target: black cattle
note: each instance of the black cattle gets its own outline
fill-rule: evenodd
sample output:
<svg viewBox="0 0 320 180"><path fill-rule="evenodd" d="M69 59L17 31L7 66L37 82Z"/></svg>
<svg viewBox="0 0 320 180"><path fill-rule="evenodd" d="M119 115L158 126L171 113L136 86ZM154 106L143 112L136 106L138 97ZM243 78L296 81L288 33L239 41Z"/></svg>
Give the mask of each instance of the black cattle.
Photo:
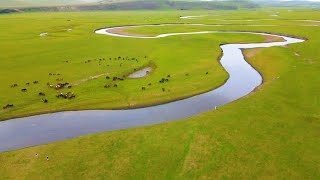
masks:
<svg viewBox="0 0 320 180"><path fill-rule="evenodd" d="M165 88L162 88L163 93L165 90Z"/></svg>
<svg viewBox="0 0 320 180"><path fill-rule="evenodd" d="M6 109L14 107L14 105L12 104L7 104L7 105L2 108L5 109Z"/></svg>
<svg viewBox="0 0 320 180"><path fill-rule="evenodd" d="M106 76L106 79L110 79L110 77L108 76Z"/></svg>
<svg viewBox="0 0 320 180"><path fill-rule="evenodd" d="M38 84L40 82L38 81L34 81L33 84Z"/></svg>
<svg viewBox="0 0 320 180"><path fill-rule="evenodd" d="M28 90L24 88L25 89L21 89L22 92L26 92Z"/></svg>
<svg viewBox="0 0 320 180"><path fill-rule="evenodd" d="M172 76L170 74L166 76L169 78Z"/></svg>
<svg viewBox="0 0 320 180"><path fill-rule="evenodd" d="M45 96L45 93L41 92L37 94L40 96Z"/></svg>
<svg viewBox="0 0 320 180"><path fill-rule="evenodd" d="M26 83L26 85L30 85L30 83Z"/></svg>
<svg viewBox="0 0 320 180"><path fill-rule="evenodd" d="M41 99L42 102L47 103L48 103L48 100L46 99Z"/></svg>
<svg viewBox="0 0 320 180"><path fill-rule="evenodd" d="M76 95L72 94L68 97L68 99L72 99L76 98Z"/></svg>
<svg viewBox="0 0 320 180"><path fill-rule="evenodd" d="M114 87L118 87L118 85L116 84L114 84Z"/></svg>
<svg viewBox="0 0 320 180"><path fill-rule="evenodd" d="M206 75L208 75L208 72L206 72Z"/></svg>
<svg viewBox="0 0 320 180"><path fill-rule="evenodd" d="M72 99L76 97L74 93L70 92L69 92L65 94L61 93L55 96L58 98L71 99Z"/></svg>
<svg viewBox="0 0 320 180"><path fill-rule="evenodd" d="M109 85L105 85L104 88L109 88L111 86Z"/></svg>
<svg viewBox="0 0 320 180"><path fill-rule="evenodd" d="M19 86L16 84L14 84L10 86L13 87L11 88Z"/></svg>
<svg viewBox="0 0 320 180"><path fill-rule="evenodd" d="M148 86L151 86L152 84L153 83L149 83Z"/></svg>
<svg viewBox="0 0 320 180"><path fill-rule="evenodd" d="M55 96L58 98L64 98L64 94L63 93L61 93Z"/></svg>
<svg viewBox="0 0 320 180"><path fill-rule="evenodd" d="M13 104L7 104L7 105L2 108L2 109L6 109L14 107Z"/></svg>
<svg viewBox="0 0 320 180"><path fill-rule="evenodd" d="M67 82L63 83L58 83L55 87L54 85L55 89L61 89L69 85L69 83ZM50 87L51 87L51 86L50 85Z"/></svg>
<svg viewBox="0 0 320 180"><path fill-rule="evenodd" d="M142 87L142 90L146 90L146 88L144 87Z"/></svg>
<svg viewBox="0 0 320 180"><path fill-rule="evenodd" d="M187 73L184 75L189 76L189 74Z"/></svg>

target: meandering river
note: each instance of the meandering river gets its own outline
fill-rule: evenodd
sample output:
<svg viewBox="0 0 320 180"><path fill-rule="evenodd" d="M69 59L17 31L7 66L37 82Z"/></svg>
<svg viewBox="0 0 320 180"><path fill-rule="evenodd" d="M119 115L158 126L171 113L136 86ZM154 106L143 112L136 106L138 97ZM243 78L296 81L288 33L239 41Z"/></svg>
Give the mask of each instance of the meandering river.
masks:
<svg viewBox="0 0 320 180"><path fill-rule="evenodd" d="M220 87L209 92L198 95L181 100L151 107L123 110L100 110L70 111L46 114L8 120L0 122L0 152L23 148L72 138L84 135L115 130L156 124L164 122L187 118L216 108L236 100L250 93L262 83L262 77L251 65L246 62L241 50L242 49L277 46L282 46L290 44L303 42L304 40L285 36L266 34L268 35L282 37L285 41L281 42L242 44L232 44L220 45L223 51L223 55L220 60L223 67L229 74L229 79ZM153 37L111 33L111 30L117 28L127 28L125 27L114 27L97 30L96 33L111 36L116 36L120 38L164 38L169 36L216 33L225 33L227 32L207 31L183 33L175 33L163 34ZM253 32L237 32L240 33L251 33ZM262 33L253 33L256 34L267 35ZM147 25L151 27L156 25ZM137 28L142 26L133 26Z"/></svg>

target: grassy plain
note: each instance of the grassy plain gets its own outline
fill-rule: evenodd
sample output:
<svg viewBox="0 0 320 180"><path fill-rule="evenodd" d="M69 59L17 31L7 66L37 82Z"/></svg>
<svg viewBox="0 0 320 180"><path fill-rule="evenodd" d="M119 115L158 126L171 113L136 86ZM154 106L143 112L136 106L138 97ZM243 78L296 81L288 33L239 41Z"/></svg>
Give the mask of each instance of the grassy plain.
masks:
<svg viewBox="0 0 320 180"><path fill-rule="evenodd" d="M43 113L67 110L132 108L157 104L183 98L210 90L220 85L227 79L228 75L220 66L218 59L221 53L218 44L236 42L263 42L266 38L260 35L226 34L222 36L218 34L204 35L180 36L157 39L134 39L113 37L95 34L94 30L102 27L123 24L155 23L179 21L178 16L179 12L161 12L159 20L151 21L158 18L151 12L119 12L109 13L97 12L95 13L37 13L10 15L4 15L0 17L1 31L2 35L0 45L5 53L0 55L1 63L0 81L2 85L0 92L0 103L3 107L7 104L13 104L14 108L0 110L0 120ZM113 82L112 77L120 77L125 76L137 69L150 65L156 69L150 76L142 79L129 79ZM187 30L198 31L209 29L204 27L188 27L174 26L166 29L167 31L178 32ZM77 98L72 100L58 99L55 95L69 91L74 92ZM47 86L48 82L54 85L61 83L68 82L73 85L72 89L67 88L56 90ZM158 81L170 74L170 82L162 84ZM119 87L104 88L104 85L115 85ZM161 33L161 29L151 28L157 33ZM46 98L49 103L42 103L41 98ZM45 93L46 97L38 96L39 92ZM48 36L40 37L39 35L46 32ZM19 87L11 88L11 85L16 83ZM27 88L28 92L21 92L22 88ZM100 76L96 79L87 80L95 76ZM170 91L162 92L162 87ZM143 17L151 16L149 21ZM39 81L39 84L33 84L33 81ZM148 90L142 91L142 87L146 87ZM139 60L122 60L135 58ZM61 74L53 76L49 73ZM210 77L205 73L210 72ZM111 79L106 79L107 75Z"/></svg>
<svg viewBox="0 0 320 180"><path fill-rule="evenodd" d="M31 112L46 112L46 104L40 103L36 92L46 90L44 85L39 84L39 89L31 90L27 96L11 90L10 83L38 80L42 83L48 81L47 73L58 69L68 81L74 81L105 72L105 65L100 68L97 62L90 64L84 64L84 60L105 57L127 56L143 58L146 54L149 58L138 63L129 63L121 69L116 62L112 62L107 72L113 75L121 75L150 63L156 67L155 71L146 79L122 81L118 89L110 91L100 87L106 82L103 78L84 83L73 90L80 96L73 101L60 101L52 97L47 105L53 110L71 109L128 107L128 104L143 105L161 102L206 91L220 85L228 76L219 65L217 59L220 53L218 44L232 42L256 42L263 41L264 37L254 35L232 34L228 35L214 34L170 37L156 40L146 40L124 39L92 34L93 30L99 27L134 24L181 23L197 23L220 24L221 21L208 18L192 20L182 20L177 18L181 15L198 15L212 13L231 19L268 18L271 13L280 12L279 20L267 22L273 26L243 26L243 24L266 24L265 20L254 22L228 22L228 26L212 27L186 27L176 26L164 29L158 28L142 28L138 30L131 29L130 32L151 34L156 33L207 30L230 30L263 31L297 36L308 38L308 42L281 47L248 50L244 51L249 62L263 74L264 84L253 93L237 101L222 107L216 111L211 111L182 121L166 123L158 125L90 135L69 140L0 154L0 174L4 179L39 178L55 179L62 176L67 179L84 178L183 179L187 178L252 179L320 179L320 147L319 142L320 134L319 57L319 27L316 22L289 21L288 19L320 19L320 12L299 9L290 11L269 9L264 11L212 12L158 12L69 13L45 14L38 13L0 16L1 37L0 46L6 53L0 55L1 62L0 82L1 80L1 104L14 101L22 106L0 114L3 119L19 114L25 115ZM157 80L167 74L171 74L174 78L169 84L172 94L163 94L159 91L160 85L156 85L144 92L139 91L141 86ZM42 32L50 32L48 37L37 37ZM71 33L60 30L69 27L75 28ZM71 64L62 64L64 59L69 59ZM184 76L186 72L193 74L188 79ZM205 71L210 71L210 76L202 75ZM36 153L40 154L40 158L34 158ZM50 161L44 159L48 154ZM142 101L147 99L151 102Z"/></svg>

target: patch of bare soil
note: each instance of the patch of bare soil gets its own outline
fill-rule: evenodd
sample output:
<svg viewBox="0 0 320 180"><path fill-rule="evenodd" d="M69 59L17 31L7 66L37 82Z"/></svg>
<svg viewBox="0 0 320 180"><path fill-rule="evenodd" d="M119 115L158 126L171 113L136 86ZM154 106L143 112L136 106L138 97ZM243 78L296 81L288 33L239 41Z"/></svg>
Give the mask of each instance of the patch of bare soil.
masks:
<svg viewBox="0 0 320 180"><path fill-rule="evenodd" d="M281 37L272 36L270 35L271 36L267 35L263 35L265 36L265 40L262 42L281 42L285 40Z"/></svg>
<svg viewBox="0 0 320 180"><path fill-rule="evenodd" d="M99 78L99 77L107 75L108 74L98 74L100 75L93 76L87 77L89 78L82 79L71 84L74 86L77 86L78 85L86 82L92 80Z"/></svg>
<svg viewBox="0 0 320 180"><path fill-rule="evenodd" d="M125 35L132 36L138 36L149 37L146 35L138 34L126 32L128 31L125 31L131 27L126 27L128 28L116 28L107 30L107 32L115 34Z"/></svg>
<svg viewBox="0 0 320 180"><path fill-rule="evenodd" d="M261 49L249 49L245 51L244 50L244 54L245 58L251 58L255 56L260 50Z"/></svg>

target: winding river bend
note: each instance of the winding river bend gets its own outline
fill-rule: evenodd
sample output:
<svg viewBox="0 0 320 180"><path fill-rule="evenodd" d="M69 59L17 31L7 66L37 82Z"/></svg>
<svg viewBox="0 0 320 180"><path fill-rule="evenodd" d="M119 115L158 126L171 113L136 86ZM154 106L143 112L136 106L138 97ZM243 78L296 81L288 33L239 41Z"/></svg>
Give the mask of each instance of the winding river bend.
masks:
<svg viewBox="0 0 320 180"><path fill-rule="evenodd" d="M304 40L295 38L277 35L271 35L281 37L286 41L282 42L244 44L231 44L221 45L223 52L221 63L230 76L226 83L218 88L208 92L185 99L169 103L155 106L136 109L120 110L99 110L71 111L46 114L22 118L13 119L6 121L0 122L0 152L23 148L76 137L83 135L128 128L156 124L164 122L182 119L202 113L231 102L240 98L250 93L258 86L262 83L262 77L254 68L245 61L241 49L277 46L303 42ZM221 33L227 32L207 31L184 33L177 33L163 34L152 37L117 34L111 32L112 29L119 28L127 28L125 27L115 27L97 30L96 33L105 35L114 36L121 38L163 38L169 36L198 34ZM256 34L267 35L262 33L253 33ZM243 33L251 33L253 32L240 32Z"/></svg>

